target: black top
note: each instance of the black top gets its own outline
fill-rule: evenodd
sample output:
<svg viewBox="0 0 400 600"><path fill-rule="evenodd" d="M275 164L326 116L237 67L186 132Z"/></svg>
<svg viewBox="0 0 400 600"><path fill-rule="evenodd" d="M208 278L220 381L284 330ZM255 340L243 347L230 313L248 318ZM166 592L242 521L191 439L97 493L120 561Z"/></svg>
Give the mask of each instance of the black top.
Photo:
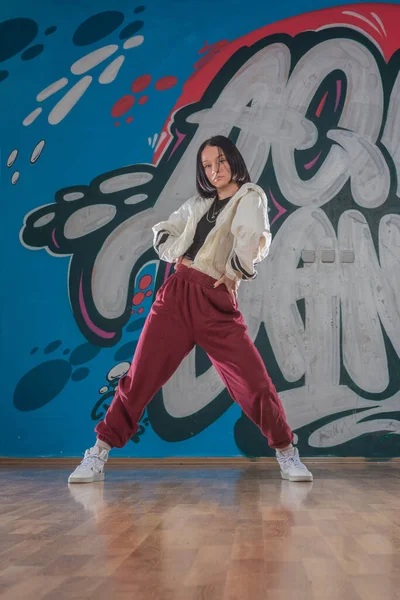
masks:
<svg viewBox="0 0 400 600"><path fill-rule="evenodd" d="M197 254L204 243L206 238L215 225L218 216L226 205L227 205L231 197L221 200L215 199L205 215L200 220L197 225L196 231L194 237L193 243L185 253L184 257L190 260L194 260Z"/></svg>

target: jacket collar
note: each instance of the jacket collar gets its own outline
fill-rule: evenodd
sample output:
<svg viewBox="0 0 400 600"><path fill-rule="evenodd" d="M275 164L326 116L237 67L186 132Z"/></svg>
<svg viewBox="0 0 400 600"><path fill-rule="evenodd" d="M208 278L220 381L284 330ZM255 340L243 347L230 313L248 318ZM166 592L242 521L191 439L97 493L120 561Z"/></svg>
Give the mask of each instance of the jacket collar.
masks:
<svg viewBox="0 0 400 600"><path fill-rule="evenodd" d="M242 185L232 197L228 203L221 212L217 219L216 227L217 227L224 222L232 207L247 193L252 191L258 193L264 202L267 203L267 199L264 190L256 184L250 182ZM193 199L195 200L194 209L195 222L198 223L198 222L211 206L214 200L211 198L208 199L200 197L203 202L199 202L199 198L198 196Z"/></svg>
<svg viewBox="0 0 400 600"><path fill-rule="evenodd" d="M228 203L221 212L219 217L217 219L217 224L219 225L223 223L226 219L232 208L236 207L241 198L249 192L256 192L261 198L266 205L267 199L264 190L256 184L250 182L242 185L239 189L232 197Z"/></svg>
<svg viewBox="0 0 400 600"><path fill-rule="evenodd" d="M262 198L266 200L266 196L264 191L261 187L254 183L250 182L250 183L243 184L232 198L232 200L237 200L244 196L244 195L250 191L253 191L259 194Z"/></svg>

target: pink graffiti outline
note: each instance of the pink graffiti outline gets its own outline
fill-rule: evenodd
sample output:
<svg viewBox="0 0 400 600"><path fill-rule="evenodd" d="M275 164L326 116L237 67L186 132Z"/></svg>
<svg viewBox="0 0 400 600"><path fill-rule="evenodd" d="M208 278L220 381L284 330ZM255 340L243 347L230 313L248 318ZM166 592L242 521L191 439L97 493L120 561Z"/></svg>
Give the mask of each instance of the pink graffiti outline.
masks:
<svg viewBox="0 0 400 600"><path fill-rule="evenodd" d="M173 149L172 150L170 155L168 159L169 160L175 152L186 136L186 134L181 134L177 129L176 132L178 139Z"/></svg>
<svg viewBox="0 0 400 600"><path fill-rule="evenodd" d="M51 234L54 245L58 248L60 248L60 247L57 242L55 238L55 229L53 229Z"/></svg>
<svg viewBox="0 0 400 600"><path fill-rule="evenodd" d="M319 118L320 116L328 96L328 92L326 92L320 102L315 113L316 117Z"/></svg>
<svg viewBox="0 0 400 600"><path fill-rule="evenodd" d="M308 163L303 166L308 170L312 168L317 161L321 155L321 151L317 156Z"/></svg>
<svg viewBox="0 0 400 600"><path fill-rule="evenodd" d="M82 314L87 325L91 330L99 336L107 339L111 339L115 336L115 332L107 332L102 330L95 325L91 320L88 314L85 304L83 294L83 289L82 284L83 274L81 274L79 288L79 302Z"/></svg>
<svg viewBox="0 0 400 600"><path fill-rule="evenodd" d="M288 211L282 207L276 200L273 195L271 190L269 188L269 192L272 200L274 204L278 211L278 214L276 215L271 223L271 225L281 216Z"/></svg>
<svg viewBox="0 0 400 600"><path fill-rule="evenodd" d="M336 99L335 103L334 112L337 110L341 95L341 80L337 80L336 83Z"/></svg>

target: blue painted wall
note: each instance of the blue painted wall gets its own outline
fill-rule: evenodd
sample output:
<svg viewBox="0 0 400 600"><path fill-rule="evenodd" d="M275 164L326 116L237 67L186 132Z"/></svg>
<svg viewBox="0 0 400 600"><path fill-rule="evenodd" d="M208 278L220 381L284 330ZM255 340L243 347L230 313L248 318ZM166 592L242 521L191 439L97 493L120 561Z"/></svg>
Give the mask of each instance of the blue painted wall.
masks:
<svg viewBox="0 0 400 600"><path fill-rule="evenodd" d="M350 39L376 60L382 83L382 128L376 142L388 169L386 178L389 182L384 202L359 200L347 180L324 207L325 215L335 230L340 213L362 207L372 234L385 214L398 215L395 139L380 143L399 63L385 3L349 7L345 16L338 7L335 18L314 11L340 6L342 2L305 1L269 4L252 0L163 2L156 0L143 4L86 0L72 6L69 2L14 3L0 8L1 211L0 367L2 375L0 456L78 456L93 441L93 426L102 417L118 380L130 360L155 291L168 273L168 266L159 264L144 238L135 239L137 255L121 293L127 296L123 311L111 318L110 297L118 298L118 280L109 272L114 295L108 296L104 260L97 272L102 274L97 301L107 304L103 311L96 305L93 263L121 224L156 205L154 215L171 212L177 200L165 197L173 173L178 176L196 133L195 125L185 125L186 116L193 112L185 99L190 97L209 108L248 57L236 54L229 67L223 68L231 55L221 41L235 42L245 35L266 45L270 35L279 35L279 43L291 45L292 67L310 48L335 37ZM259 318L253 332L282 397L304 453L311 455L399 456L399 356L383 316L372 319L374 328L382 321L382 341L375 329L370 336L372 350L360 361L363 346L362 331L356 330L357 344L350 354L341 336L337 350L340 367L335 393L319 407L320 389L307 384L307 367L290 373L285 356L279 354L279 342L287 333L284 328L268 328L268 318ZM189 386L178 390L189 409L180 411L160 392L144 416L139 434L117 455L142 457L263 455L270 453L264 440L219 387L202 406L198 391ZM274 236L298 212L300 204L278 182L271 208ZM307 30L304 19L294 34L297 16L310 12L310 30L318 20L321 37L290 42L289 37ZM268 303L269 276L275 273L273 261L265 266L254 294ZM205 385L214 378L206 358L197 350L195 372ZM312 103L314 114L328 123L323 90L318 87ZM333 111L346 111L346 76L335 75L343 87ZM296 310L306 334L309 305L299 297ZM378 385L359 383L359 369L368 365ZM116 180L130 173L146 174L128 188ZM259 182L267 188L273 179L267 153L264 160L270 175L260 174ZM254 307L247 288L241 299L250 319ZM325 135L332 123L325 129L321 152L327 155L333 142ZM209 51L210 63L193 68ZM211 79L215 84L204 101L205 87ZM399 24L398 3L390 7ZM143 225L132 220L132 235ZM181 193L192 191L186 178ZM98 49L98 64L88 55ZM287 276L282 265L276 268L284 280ZM206 69L220 59L211 76ZM182 112L170 116L177 102ZM325 25L340 27L328 34ZM171 131L160 137L168 122ZM126 203L135 193L143 196ZM312 358L304 357L311 371ZM386 45L382 53L375 41ZM281 253L285 241L277 239ZM337 85L326 79L327 88Z"/></svg>

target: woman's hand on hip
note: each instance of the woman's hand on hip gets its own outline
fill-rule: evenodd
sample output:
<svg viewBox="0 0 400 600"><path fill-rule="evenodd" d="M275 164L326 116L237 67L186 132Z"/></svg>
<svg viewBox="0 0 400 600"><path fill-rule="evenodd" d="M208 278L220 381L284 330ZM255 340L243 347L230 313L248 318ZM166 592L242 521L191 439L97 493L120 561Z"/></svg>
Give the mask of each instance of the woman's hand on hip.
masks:
<svg viewBox="0 0 400 600"><path fill-rule="evenodd" d="M174 266L174 270L176 270L177 267L180 263L181 265L182 259L183 261L183 256L182 256L178 258Z"/></svg>
<svg viewBox="0 0 400 600"><path fill-rule="evenodd" d="M225 275L223 275L214 285L213 287L216 288L220 286L221 285L225 285L225 286L235 301L237 298L238 286L238 282L229 278Z"/></svg>

